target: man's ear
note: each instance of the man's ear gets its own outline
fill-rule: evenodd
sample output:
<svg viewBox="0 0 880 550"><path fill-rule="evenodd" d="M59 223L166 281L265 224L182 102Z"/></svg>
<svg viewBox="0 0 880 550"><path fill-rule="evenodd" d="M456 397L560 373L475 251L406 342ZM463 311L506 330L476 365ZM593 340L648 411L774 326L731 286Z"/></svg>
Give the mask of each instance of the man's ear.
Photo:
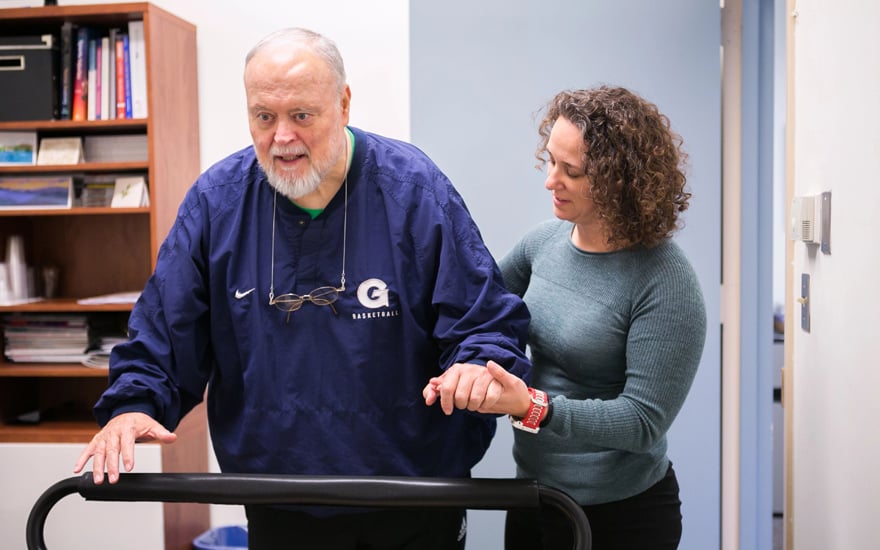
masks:
<svg viewBox="0 0 880 550"><path fill-rule="evenodd" d="M351 94L350 88L347 84L346 87L340 99L341 105L341 111L344 118L345 116L345 122L347 125L350 114Z"/></svg>

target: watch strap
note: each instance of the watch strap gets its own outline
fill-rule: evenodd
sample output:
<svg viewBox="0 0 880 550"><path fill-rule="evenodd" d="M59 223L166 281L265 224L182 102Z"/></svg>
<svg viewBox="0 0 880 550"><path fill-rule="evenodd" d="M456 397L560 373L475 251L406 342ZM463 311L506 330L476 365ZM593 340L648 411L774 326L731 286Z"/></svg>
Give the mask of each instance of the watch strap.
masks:
<svg viewBox="0 0 880 550"><path fill-rule="evenodd" d="M528 390L530 398L530 406L525 416L521 418L510 416L510 422L514 428L532 433L536 433L540 430L541 423L544 419L548 410L549 402L548 396L546 392L529 387Z"/></svg>

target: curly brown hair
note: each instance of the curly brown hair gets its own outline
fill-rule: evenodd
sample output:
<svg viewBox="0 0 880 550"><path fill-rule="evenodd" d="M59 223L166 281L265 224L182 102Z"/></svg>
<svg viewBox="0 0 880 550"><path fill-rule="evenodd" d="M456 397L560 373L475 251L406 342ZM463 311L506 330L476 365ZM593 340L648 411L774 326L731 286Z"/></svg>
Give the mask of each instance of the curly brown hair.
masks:
<svg viewBox="0 0 880 550"><path fill-rule="evenodd" d="M561 91L546 105L546 113L538 129L541 140L536 154L541 169L548 162L547 145L553 125L559 117L565 118L581 130L586 146L584 165L591 186L583 192L588 193L609 232L608 243L617 246L640 244L646 247L655 247L682 226L678 214L687 209L691 194L685 190L686 178L684 170L688 155L682 150L682 138L672 130L668 117L660 112L656 105L624 88L605 86L590 89Z"/></svg>

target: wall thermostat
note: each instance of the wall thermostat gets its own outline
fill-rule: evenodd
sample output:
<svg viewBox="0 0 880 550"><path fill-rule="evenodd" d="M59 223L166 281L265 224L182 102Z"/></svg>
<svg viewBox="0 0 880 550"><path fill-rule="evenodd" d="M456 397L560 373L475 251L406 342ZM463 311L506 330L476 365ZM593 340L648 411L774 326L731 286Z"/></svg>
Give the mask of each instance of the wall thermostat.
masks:
<svg viewBox="0 0 880 550"><path fill-rule="evenodd" d="M793 198L791 208L791 240L809 243L819 243L819 228L817 224L816 196L798 196Z"/></svg>
<svg viewBox="0 0 880 550"><path fill-rule="evenodd" d="M820 249L823 254L831 254L830 238L831 234L831 191L826 191L819 195L811 196L797 196L792 199L791 210L791 240L800 241L811 244L820 244Z"/></svg>

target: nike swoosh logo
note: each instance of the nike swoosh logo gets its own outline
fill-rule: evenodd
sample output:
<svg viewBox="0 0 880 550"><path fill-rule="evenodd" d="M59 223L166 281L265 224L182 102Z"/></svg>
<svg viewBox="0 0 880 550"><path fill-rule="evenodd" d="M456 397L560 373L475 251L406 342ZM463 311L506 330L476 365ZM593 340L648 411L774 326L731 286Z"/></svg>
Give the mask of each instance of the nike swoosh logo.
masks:
<svg viewBox="0 0 880 550"><path fill-rule="evenodd" d="M241 299L247 296L252 293L255 289L256 288L252 288L248 290L243 292L237 289L234 295L236 299Z"/></svg>

